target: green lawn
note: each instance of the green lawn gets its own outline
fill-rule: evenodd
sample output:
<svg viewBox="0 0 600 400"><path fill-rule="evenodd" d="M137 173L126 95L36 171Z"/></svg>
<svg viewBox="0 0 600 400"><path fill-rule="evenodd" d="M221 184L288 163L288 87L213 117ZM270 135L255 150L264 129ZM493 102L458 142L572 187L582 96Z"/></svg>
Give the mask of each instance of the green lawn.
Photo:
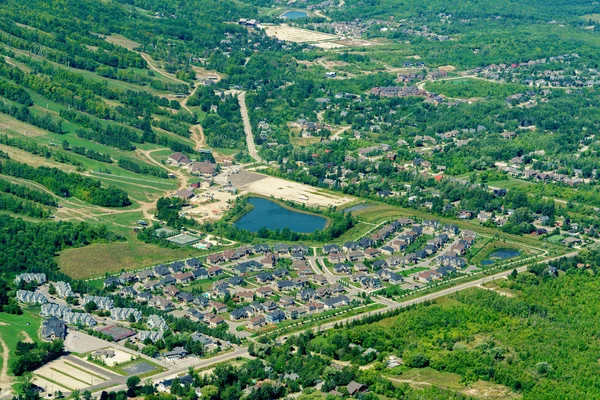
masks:
<svg viewBox="0 0 600 400"><path fill-rule="evenodd" d="M9 349L10 356L14 356L16 351L17 341L24 340L28 337L35 341L39 341L39 331L41 323L41 318L39 315L39 308L23 308L23 315L15 315L3 313L0 313L0 337L6 344ZM2 358L2 352L0 352L0 365L7 361Z"/></svg>
<svg viewBox="0 0 600 400"><path fill-rule="evenodd" d="M117 273L122 270L133 270L152 266L163 262L167 262L199 255L199 251L192 248L186 248L170 249L144 243L134 238L130 238L125 242L121 242L106 244L94 244L80 248L73 248L62 251L57 260L61 271L75 279L86 279L103 276L107 273Z"/></svg>

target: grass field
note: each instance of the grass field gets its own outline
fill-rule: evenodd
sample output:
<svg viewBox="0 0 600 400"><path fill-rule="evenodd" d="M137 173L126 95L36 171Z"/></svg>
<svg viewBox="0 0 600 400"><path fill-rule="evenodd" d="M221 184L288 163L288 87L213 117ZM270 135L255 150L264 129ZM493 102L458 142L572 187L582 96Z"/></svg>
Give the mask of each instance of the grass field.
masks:
<svg viewBox="0 0 600 400"><path fill-rule="evenodd" d="M116 273L122 270L132 270L152 266L159 263L190 257L198 254L198 250L190 248L171 249L143 243L134 238L131 238L125 242L120 242L108 244L95 244L85 247L68 249L62 252L57 259L61 271L75 279L86 279L104 276L107 273Z"/></svg>
<svg viewBox="0 0 600 400"><path fill-rule="evenodd" d="M526 188L532 185L535 185L535 183L518 179L511 178L507 180L493 181L487 182L488 186L508 189L521 188Z"/></svg>
<svg viewBox="0 0 600 400"><path fill-rule="evenodd" d="M9 349L10 355L14 357L16 348L17 342L23 340L30 338L35 341L39 340L38 334L41 323L41 319L39 316L39 310L32 308L25 308L22 315L15 315L3 313L0 313L0 337L6 344ZM6 360L2 359L2 352L0 352L0 370Z"/></svg>

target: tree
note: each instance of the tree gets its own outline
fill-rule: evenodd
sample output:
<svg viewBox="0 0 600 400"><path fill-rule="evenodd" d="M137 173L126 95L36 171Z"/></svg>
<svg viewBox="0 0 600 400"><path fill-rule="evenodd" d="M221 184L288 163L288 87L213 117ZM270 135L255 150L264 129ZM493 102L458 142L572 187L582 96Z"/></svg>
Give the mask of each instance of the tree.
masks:
<svg viewBox="0 0 600 400"><path fill-rule="evenodd" d="M130 397L134 397L136 396L139 389L139 385L141 381L140 377L136 375L129 377L126 382L126 385L128 389L126 394Z"/></svg>
<svg viewBox="0 0 600 400"><path fill-rule="evenodd" d="M98 308L96 303L94 301L90 301L85 304L84 308L87 313L91 313L97 309Z"/></svg>
<svg viewBox="0 0 600 400"><path fill-rule="evenodd" d="M55 286L51 283L49 286L48 291L49 294L53 296L56 295L56 290Z"/></svg>
<svg viewBox="0 0 600 400"><path fill-rule="evenodd" d="M215 400L219 399L219 388L213 385L207 385L202 388L200 400Z"/></svg>

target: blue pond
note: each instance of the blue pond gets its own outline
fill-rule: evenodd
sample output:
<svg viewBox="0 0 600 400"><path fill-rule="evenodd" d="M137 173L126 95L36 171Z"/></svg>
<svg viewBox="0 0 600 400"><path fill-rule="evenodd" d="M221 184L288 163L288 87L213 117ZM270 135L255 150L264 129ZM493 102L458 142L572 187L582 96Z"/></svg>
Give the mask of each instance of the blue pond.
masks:
<svg viewBox="0 0 600 400"><path fill-rule="evenodd" d="M482 260L481 265L488 266L494 264L496 260L504 260L520 256L521 253L517 250L513 249L498 249L489 254L488 259Z"/></svg>
<svg viewBox="0 0 600 400"><path fill-rule="evenodd" d="M281 206L277 203L267 199L254 197L247 200L254 208L239 219L235 224L236 227L253 232L258 231L261 227L265 227L270 230L288 228L293 231L299 233L310 233L325 228L327 221L324 217L304 213L291 210Z"/></svg>
<svg viewBox="0 0 600 400"><path fill-rule="evenodd" d="M288 19L295 19L304 18L308 16L308 13L303 11L288 11L281 15L281 18Z"/></svg>

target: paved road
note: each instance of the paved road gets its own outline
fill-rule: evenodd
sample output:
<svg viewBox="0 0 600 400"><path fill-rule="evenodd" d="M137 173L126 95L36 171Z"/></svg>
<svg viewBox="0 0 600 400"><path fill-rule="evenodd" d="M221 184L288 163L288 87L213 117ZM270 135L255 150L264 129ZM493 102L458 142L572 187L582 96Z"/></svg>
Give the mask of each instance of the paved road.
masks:
<svg viewBox="0 0 600 400"><path fill-rule="evenodd" d="M244 129L246 136L247 145L250 156L255 160L260 163L264 162L260 157L257 152L252 131L252 128L250 123L249 116L245 100L246 92L243 91L239 93L238 98Z"/></svg>
<svg viewBox="0 0 600 400"><path fill-rule="evenodd" d="M433 300L474 287L479 286L487 282L505 278L513 272L510 269L505 271L447 288L409 300L402 302L398 302L382 297L378 297L374 298L375 301L385 305L385 308L361 314L321 325L319 330L325 330L332 329L336 324L338 325L395 309L407 307ZM235 359L239 357L251 357L248 353L247 347L237 347L234 351L213 357L209 359L202 359L195 363L187 363L183 362L179 365L170 367L169 371L151 377L152 381L157 382L163 379L173 377L186 372L191 365L196 369L210 367L218 363ZM578 250L567 254L558 256L541 261L537 264L546 263L564 257L572 257L578 254ZM310 257L311 264L316 271L319 270L316 257ZM127 389L125 385L121 384L110 389L115 391ZM527 270L528 266L523 266L516 269L519 273ZM291 336L301 334L304 330L290 334L284 334L280 336Z"/></svg>
<svg viewBox="0 0 600 400"><path fill-rule="evenodd" d="M383 298L378 298L374 300L387 304L386 308L358 315L333 322L328 323L321 325L321 330L325 330L333 328L335 324L339 325L372 315L386 312L394 309L407 307L429 301L471 288L475 287L494 280L503 279L512 273L511 269L505 271L451 287L442 290L409 300L402 302L396 302L386 299L386 303L382 302ZM559 258L575 256L580 252L577 251L545 260L535 264L546 263L559 259ZM516 268L519 273L527 271L528 266Z"/></svg>
<svg viewBox="0 0 600 400"><path fill-rule="evenodd" d="M191 366L195 369L206 368L222 362L232 360L241 357L251 358L246 347L238 347L232 352L218 355L208 359L201 359L196 363L184 363L170 367L168 371L154 375L150 378L153 382L157 383L162 380L171 378L187 372ZM108 390L113 391L127 390L126 384L120 384L120 385L112 387ZM99 394L98 391L93 394Z"/></svg>

